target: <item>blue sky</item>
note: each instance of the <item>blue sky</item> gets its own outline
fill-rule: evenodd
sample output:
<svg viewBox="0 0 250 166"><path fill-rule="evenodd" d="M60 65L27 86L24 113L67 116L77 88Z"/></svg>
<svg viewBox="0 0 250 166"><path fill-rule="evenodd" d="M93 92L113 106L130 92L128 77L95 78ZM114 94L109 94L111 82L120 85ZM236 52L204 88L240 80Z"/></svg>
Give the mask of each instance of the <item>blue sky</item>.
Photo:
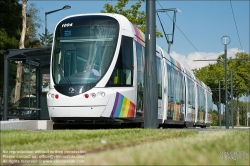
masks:
<svg viewBox="0 0 250 166"><path fill-rule="evenodd" d="M249 54L249 37L250 39L249 30L249 10L250 2L246 0L244 1L237 0L228 1L230 0L218 1L214 0L198 1L181 1L177 0L173 1L169 0L158 0L156 3L156 9L169 8L177 8L182 12L177 14L176 21L177 26L175 30L174 44L171 47L171 55L183 65L189 69L199 68L213 62L209 62L203 61L195 62L192 60L211 59L216 59L219 55L224 53L224 47L221 43L221 37L227 35L231 37L231 42L228 46L228 56L234 56L234 53L243 51ZM50 33L53 33L55 26L60 20L69 15L85 13L97 13L101 11L105 3L109 3L115 5L118 1L102 0L94 0L90 1L84 0L72 1L60 0L62 1L46 0L29 0L27 4L34 3L40 11L39 15L43 21L45 18L45 12L46 12L62 8L65 5L70 5L71 9L57 12L47 15L47 27ZM167 28L172 25L171 20L166 13L159 13L161 20L168 34L172 30ZM167 51L166 38L157 39L157 44ZM158 18L156 18L157 28L162 31ZM43 27L37 33L44 33L44 27L45 23L43 22ZM131 0L127 7L136 2L136 0ZM141 10L145 10L145 3L141 6ZM236 22L238 33L235 26L234 17ZM233 8L234 18L231 7L231 3ZM172 16L171 11L168 15Z"/></svg>

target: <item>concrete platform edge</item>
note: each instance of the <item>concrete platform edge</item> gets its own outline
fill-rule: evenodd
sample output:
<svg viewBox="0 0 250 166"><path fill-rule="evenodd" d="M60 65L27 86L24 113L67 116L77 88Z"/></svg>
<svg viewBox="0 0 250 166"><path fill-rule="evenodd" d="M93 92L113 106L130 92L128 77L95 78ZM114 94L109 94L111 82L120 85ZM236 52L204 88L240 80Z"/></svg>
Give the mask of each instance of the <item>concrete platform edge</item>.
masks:
<svg viewBox="0 0 250 166"><path fill-rule="evenodd" d="M53 130L53 122L50 120L20 120L18 121L0 121L0 130L32 130Z"/></svg>

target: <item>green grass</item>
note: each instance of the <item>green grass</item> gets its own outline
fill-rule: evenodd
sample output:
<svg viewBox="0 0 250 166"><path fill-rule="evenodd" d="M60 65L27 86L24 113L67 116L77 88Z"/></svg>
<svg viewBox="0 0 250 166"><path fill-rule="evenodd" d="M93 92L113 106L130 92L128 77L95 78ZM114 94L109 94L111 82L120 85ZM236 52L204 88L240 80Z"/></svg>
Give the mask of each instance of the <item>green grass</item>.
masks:
<svg viewBox="0 0 250 166"><path fill-rule="evenodd" d="M163 130L141 129L114 129L112 130L73 130L37 131L11 130L5 130L1 131L1 155L3 155L3 150L8 151L36 151L40 150L47 151L78 151L76 150L87 151L84 155L84 164L89 165L167 165L236 165L249 164L249 131L247 130L235 131L237 130L203 132L199 133L193 130ZM247 155L245 160L221 159L220 155L225 152L235 153L239 151L244 151ZM51 160L47 159L42 160L44 161ZM38 154L42 155L43 153Z"/></svg>
<svg viewBox="0 0 250 166"><path fill-rule="evenodd" d="M242 130L240 131L220 131L202 132L199 134L190 135L186 137L174 138L169 138L164 140L147 143L139 145L140 146L122 148L107 152L103 152L96 154L87 154L85 161L87 165L102 165L106 164L111 165L249 165L249 130Z"/></svg>
<svg viewBox="0 0 250 166"><path fill-rule="evenodd" d="M170 130L172 131L162 130L158 130L146 129L148 130L140 129L114 129L112 130L69 130L41 131L7 130L1 131L1 145L2 149L11 150L74 150L89 150L102 149L108 147L124 146L136 144L143 142L145 142L163 139L170 138L184 137L188 135L197 134L196 131ZM101 143L102 139L106 141L106 144Z"/></svg>

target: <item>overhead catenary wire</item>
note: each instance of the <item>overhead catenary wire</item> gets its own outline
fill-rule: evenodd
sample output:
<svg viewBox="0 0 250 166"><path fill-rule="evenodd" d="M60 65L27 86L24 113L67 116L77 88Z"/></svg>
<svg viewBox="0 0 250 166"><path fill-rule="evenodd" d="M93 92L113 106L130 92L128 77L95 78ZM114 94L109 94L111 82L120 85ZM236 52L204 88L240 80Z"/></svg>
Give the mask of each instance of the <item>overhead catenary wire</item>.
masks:
<svg viewBox="0 0 250 166"><path fill-rule="evenodd" d="M175 25L179 30L182 34L188 41L192 46L198 53L199 54L205 59L205 58L200 52L188 38L179 27L175 22ZM161 6L162 10L163 8L163 7L159 2L158 0L157 1L158 5ZM171 17L166 13L171 20L173 21Z"/></svg>
<svg viewBox="0 0 250 166"><path fill-rule="evenodd" d="M241 48L242 52L243 51L240 38L237 26L235 17L233 8L231 0L230 1L230 3L233 16L236 29L239 41Z"/></svg>
<svg viewBox="0 0 250 166"><path fill-rule="evenodd" d="M161 25L163 31L168 44L168 55L170 52L170 48L172 43L173 45L174 37L175 24L176 20L176 12L179 10L177 9L164 9L160 10L156 10L156 15L157 15ZM168 34L167 35L163 26L160 18L158 14L158 12L166 12L167 10L170 11L174 11L173 26L172 33ZM170 39L169 35L170 37L171 35L171 41Z"/></svg>

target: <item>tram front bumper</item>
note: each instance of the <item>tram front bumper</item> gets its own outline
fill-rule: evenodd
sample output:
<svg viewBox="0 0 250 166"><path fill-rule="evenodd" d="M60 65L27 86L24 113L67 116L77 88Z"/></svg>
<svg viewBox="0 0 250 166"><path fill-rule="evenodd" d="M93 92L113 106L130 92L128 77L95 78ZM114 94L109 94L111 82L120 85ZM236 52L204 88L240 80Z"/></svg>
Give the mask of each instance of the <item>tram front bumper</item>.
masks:
<svg viewBox="0 0 250 166"><path fill-rule="evenodd" d="M95 106L93 107L89 106L87 107L48 107L49 111L49 114L51 118L56 117L100 117L105 110L106 106Z"/></svg>

